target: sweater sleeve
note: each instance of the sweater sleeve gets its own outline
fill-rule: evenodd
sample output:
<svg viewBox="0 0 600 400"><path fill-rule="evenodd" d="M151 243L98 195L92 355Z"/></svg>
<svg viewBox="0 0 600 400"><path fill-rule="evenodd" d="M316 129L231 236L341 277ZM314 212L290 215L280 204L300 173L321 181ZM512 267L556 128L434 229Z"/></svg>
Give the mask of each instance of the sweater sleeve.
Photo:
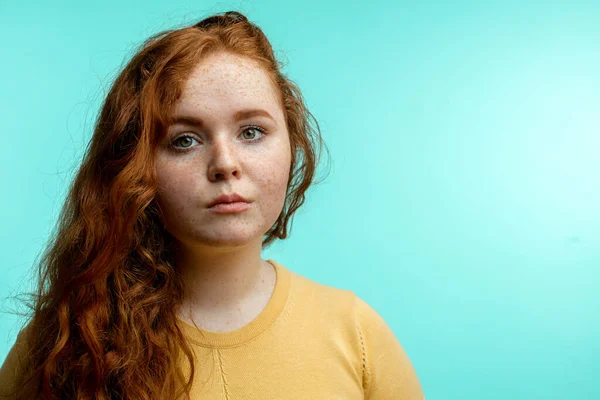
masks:
<svg viewBox="0 0 600 400"><path fill-rule="evenodd" d="M356 325L363 354L363 386L366 400L386 400L390 399L403 400L425 400L424 394L415 371L406 353L391 329L383 319L372 307L359 297L355 295L355 311Z"/></svg>

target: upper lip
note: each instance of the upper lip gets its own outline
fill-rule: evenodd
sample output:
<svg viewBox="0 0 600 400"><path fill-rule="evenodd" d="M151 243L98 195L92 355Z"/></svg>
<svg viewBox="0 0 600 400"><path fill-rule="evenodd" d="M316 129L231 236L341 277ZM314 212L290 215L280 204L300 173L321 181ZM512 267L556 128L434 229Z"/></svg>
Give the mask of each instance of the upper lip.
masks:
<svg viewBox="0 0 600 400"><path fill-rule="evenodd" d="M242 202L249 202L249 201L240 195L236 193L231 193L233 194L223 194L213 200L207 207L211 207L217 204L223 203Z"/></svg>

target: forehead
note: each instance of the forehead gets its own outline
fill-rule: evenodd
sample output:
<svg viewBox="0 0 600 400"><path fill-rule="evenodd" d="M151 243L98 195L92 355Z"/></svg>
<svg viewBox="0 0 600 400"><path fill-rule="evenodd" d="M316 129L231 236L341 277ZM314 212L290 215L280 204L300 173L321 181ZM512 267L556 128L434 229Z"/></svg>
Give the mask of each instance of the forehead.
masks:
<svg viewBox="0 0 600 400"><path fill-rule="evenodd" d="M258 106L274 108L278 106L276 90L267 73L258 63L249 58L228 53L219 53L211 55L196 65L183 88L182 95L177 105L178 109L222 107L221 106L237 108L244 106Z"/></svg>

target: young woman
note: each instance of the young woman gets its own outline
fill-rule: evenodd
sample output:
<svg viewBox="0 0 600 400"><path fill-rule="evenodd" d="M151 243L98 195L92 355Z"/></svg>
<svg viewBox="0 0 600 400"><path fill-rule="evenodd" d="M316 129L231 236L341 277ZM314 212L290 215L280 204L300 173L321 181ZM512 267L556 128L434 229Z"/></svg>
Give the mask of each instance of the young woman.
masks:
<svg viewBox="0 0 600 400"><path fill-rule="evenodd" d="M273 260L262 260L260 252L277 238L286 239L289 219L302 204L318 163L317 150L322 141L318 129L312 127L300 90L283 74L264 33L239 12L229 12L207 18L192 27L162 32L148 39L115 81L103 105L89 147L60 216L60 223L40 265L40 280L31 318L21 331L0 372L0 393L10 399L382 399L425 399L416 373L393 332L374 309L351 291L326 286L303 277Z"/></svg>

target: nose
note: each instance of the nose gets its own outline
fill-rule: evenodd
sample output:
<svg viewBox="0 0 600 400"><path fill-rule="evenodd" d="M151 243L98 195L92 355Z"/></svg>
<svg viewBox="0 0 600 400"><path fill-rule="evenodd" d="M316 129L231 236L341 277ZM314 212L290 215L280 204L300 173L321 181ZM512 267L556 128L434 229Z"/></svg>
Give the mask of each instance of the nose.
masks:
<svg viewBox="0 0 600 400"><path fill-rule="evenodd" d="M210 164L208 169L209 179L212 181L217 181L223 179L227 180L240 177L240 168L238 160L236 144L233 143L230 135L222 135L221 137L215 138L209 151L211 152L210 159Z"/></svg>

